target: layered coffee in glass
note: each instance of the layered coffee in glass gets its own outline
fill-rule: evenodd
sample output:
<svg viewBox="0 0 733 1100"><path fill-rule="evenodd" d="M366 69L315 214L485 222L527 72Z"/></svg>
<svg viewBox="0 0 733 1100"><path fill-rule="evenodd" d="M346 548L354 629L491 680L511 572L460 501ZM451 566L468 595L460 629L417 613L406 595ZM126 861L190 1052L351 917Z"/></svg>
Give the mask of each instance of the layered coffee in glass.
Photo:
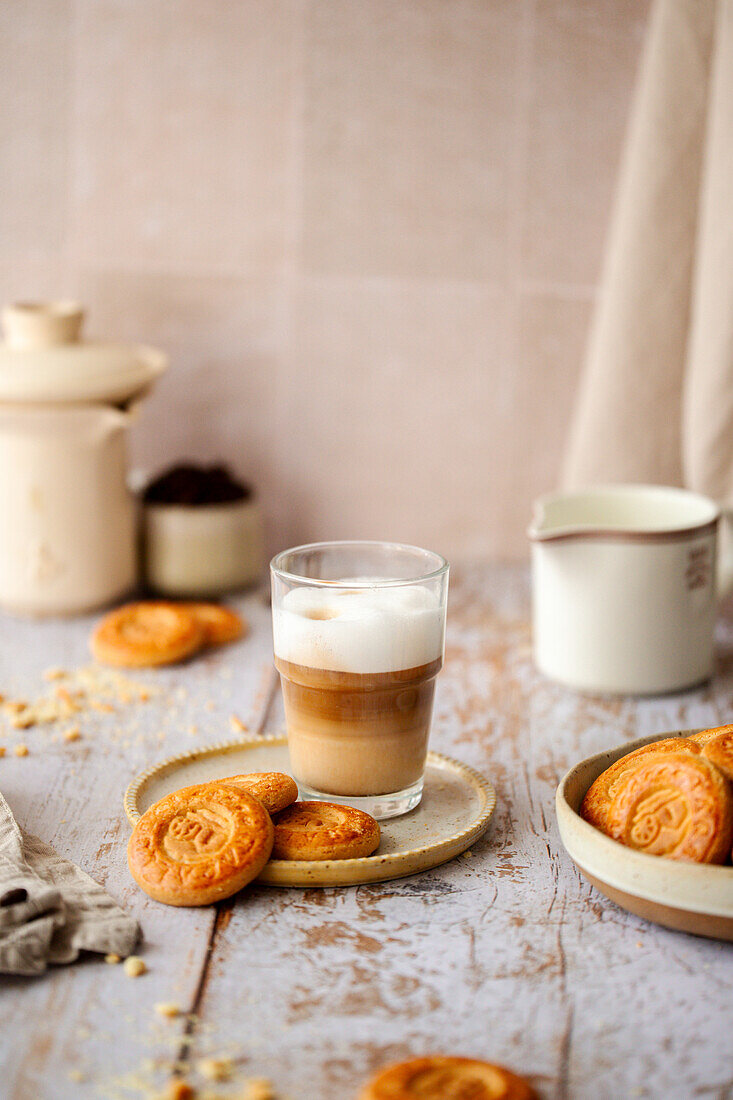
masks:
<svg viewBox="0 0 733 1100"><path fill-rule="evenodd" d="M340 802L361 808L378 818L397 816L415 807L421 800L436 677L443 663L448 564L440 555L414 547L382 542L332 542L298 547L279 554L271 564L275 664L281 676L291 765L303 798Z"/></svg>

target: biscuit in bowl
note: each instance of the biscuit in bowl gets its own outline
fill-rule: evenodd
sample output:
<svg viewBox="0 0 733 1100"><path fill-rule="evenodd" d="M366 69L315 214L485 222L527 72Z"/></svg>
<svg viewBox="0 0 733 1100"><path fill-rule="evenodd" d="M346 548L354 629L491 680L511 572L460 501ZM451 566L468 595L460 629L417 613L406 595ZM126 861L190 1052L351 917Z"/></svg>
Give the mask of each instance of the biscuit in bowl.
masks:
<svg viewBox="0 0 733 1100"><path fill-rule="evenodd" d="M357 1100L470 1100L537 1100L536 1094L527 1081L503 1067L478 1060L459 1057L432 1056L414 1059L390 1066L377 1074L359 1094Z"/></svg>
<svg viewBox="0 0 733 1100"><path fill-rule="evenodd" d="M703 756L684 751L661 751L638 755L624 773L609 799L603 831L626 846L649 854L699 863L723 863L729 854L733 832L733 797L725 776Z"/></svg>
<svg viewBox="0 0 733 1100"><path fill-rule="evenodd" d="M93 657L100 663L117 667L139 668L177 663L199 650L204 643L204 629L194 615L183 606L164 601L141 601L124 605L108 613L97 625L92 634L90 644Z"/></svg>
<svg viewBox="0 0 733 1100"><path fill-rule="evenodd" d="M226 607L219 604L200 602L187 602L181 605L191 613L199 623L203 630L204 638L204 644L208 646L217 646L232 642L244 636L247 631L247 624L237 613Z"/></svg>
<svg viewBox="0 0 733 1100"><path fill-rule="evenodd" d="M675 737L663 739L643 746L623 756L598 776L585 795L580 812L584 819L602 831L608 832L608 817L613 798L637 760L651 753L658 753L664 751L688 751L692 753L700 753L700 747L692 738Z"/></svg>
<svg viewBox="0 0 733 1100"><path fill-rule="evenodd" d="M690 736L692 740L701 746L702 755L715 764L728 780L733 781L733 724L720 727L712 728Z"/></svg>
<svg viewBox="0 0 733 1100"><path fill-rule="evenodd" d="M291 860L331 860L361 858L373 854L380 844L380 827L374 818L362 811L348 806L313 800L296 802L275 816L275 837L272 856L276 859Z"/></svg>
<svg viewBox="0 0 733 1100"><path fill-rule="evenodd" d="M230 896L258 876L271 854L274 837L273 821L260 801L244 790L222 784L198 784L172 793L151 806L138 820L129 841L127 852L130 872L140 887L155 900L174 906L203 906Z"/></svg>
<svg viewBox="0 0 733 1100"><path fill-rule="evenodd" d="M223 778L217 782L237 787L250 793L260 800L269 814L275 814L285 809L298 799L298 787L294 780L285 773L253 773L237 775Z"/></svg>

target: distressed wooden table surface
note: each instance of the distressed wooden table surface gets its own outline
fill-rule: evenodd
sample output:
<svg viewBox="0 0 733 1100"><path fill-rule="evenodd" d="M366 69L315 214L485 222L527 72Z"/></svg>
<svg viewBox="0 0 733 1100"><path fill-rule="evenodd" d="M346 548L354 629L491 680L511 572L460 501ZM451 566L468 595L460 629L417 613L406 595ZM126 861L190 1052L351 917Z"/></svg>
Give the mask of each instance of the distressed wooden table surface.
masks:
<svg viewBox="0 0 733 1100"><path fill-rule="evenodd" d="M254 732L273 732L283 727L279 693L272 673L268 608L257 594L238 602L253 626L248 639L179 668L134 676L154 689L151 698L81 715L81 739L67 744L53 725L2 734L9 753L0 762L0 786L20 822L84 868L141 921L148 974L135 980L94 957L35 979L0 979L0 1096L9 1100L132 1099L163 1089L177 1061L197 1085L196 1062L205 1056L233 1056L239 1076L267 1076L290 1100L352 1100L363 1080L382 1063L428 1051L456 1052L500 1061L529 1076L543 1098L733 1098L733 952L728 945L664 930L627 914L606 901L580 878L561 847L554 818L553 795L558 777L582 756L637 736L677 728L718 724L733 716L733 620L720 621L718 674L711 685L695 692L646 700L581 697L542 680L533 670L529 646L527 574L523 568L477 567L453 571L446 664L439 680L432 746L461 758L490 775L499 797L492 829L468 856L427 873L378 886L305 891L256 887L215 908L179 911L153 903L138 890L127 875L122 797L126 784L141 768L172 753L231 735L230 716L235 713ZM47 666L85 664L90 621L32 623L3 618L0 622L0 689L7 698L39 696ZM186 1015L167 1023L154 1013L155 1002L176 1002ZM216 1096L241 1096L241 1083L216 1085ZM20 739L30 748L24 759L11 754Z"/></svg>

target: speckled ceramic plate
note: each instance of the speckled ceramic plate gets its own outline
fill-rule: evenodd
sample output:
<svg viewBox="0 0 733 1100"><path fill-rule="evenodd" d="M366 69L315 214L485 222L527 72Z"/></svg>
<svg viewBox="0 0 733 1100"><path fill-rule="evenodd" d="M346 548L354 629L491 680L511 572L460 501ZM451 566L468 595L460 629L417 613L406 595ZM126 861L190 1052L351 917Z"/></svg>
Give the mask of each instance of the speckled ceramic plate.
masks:
<svg viewBox="0 0 733 1100"><path fill-rule="evenodd" d="M298 861L270 860L260 877L261 881L280 886L334 886L383 881L410 875L446 862L467 849L487 830L496 802L495 790L487 779L469 766L438 753L429 753L426 769L424 795L420 805L408 814L381 823L382 837L378 853L366 858L324 861ZM268 771L290 772L286 738L281 736L227 742L182 754L150 768L135 779L125 792L124 807L132 825L148 807L169 793L184 786L242 773Z"/></svg>
<svg viewBox="0 0 733 1100"><path fill-rule="evenodd" d="M630 742L586 759L570 770L560 783L556 795L556 810L561 838L569 854L580 871L601 893L632 913L670 928L710 937L733 941L733 868L679 862L634 851L606 836L582 819L578 812L584 796L592 782L608 767L626 753L657 740L677 736L687 736L699 730L685 730L660 733Z"/></svg>

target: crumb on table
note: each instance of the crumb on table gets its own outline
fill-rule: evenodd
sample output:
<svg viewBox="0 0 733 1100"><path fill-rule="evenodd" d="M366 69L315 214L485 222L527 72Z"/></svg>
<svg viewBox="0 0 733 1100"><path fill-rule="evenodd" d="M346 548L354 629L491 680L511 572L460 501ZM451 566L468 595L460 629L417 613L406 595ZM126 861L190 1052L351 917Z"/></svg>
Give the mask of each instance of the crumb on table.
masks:
<svg viewBox="0 0 733 1100"><path fill-rule="evenodd" d="M124 970L128 977L134 978L142 975L146 973L148 968L142 958L133 955L126 958L124 962Z"/></svg>

